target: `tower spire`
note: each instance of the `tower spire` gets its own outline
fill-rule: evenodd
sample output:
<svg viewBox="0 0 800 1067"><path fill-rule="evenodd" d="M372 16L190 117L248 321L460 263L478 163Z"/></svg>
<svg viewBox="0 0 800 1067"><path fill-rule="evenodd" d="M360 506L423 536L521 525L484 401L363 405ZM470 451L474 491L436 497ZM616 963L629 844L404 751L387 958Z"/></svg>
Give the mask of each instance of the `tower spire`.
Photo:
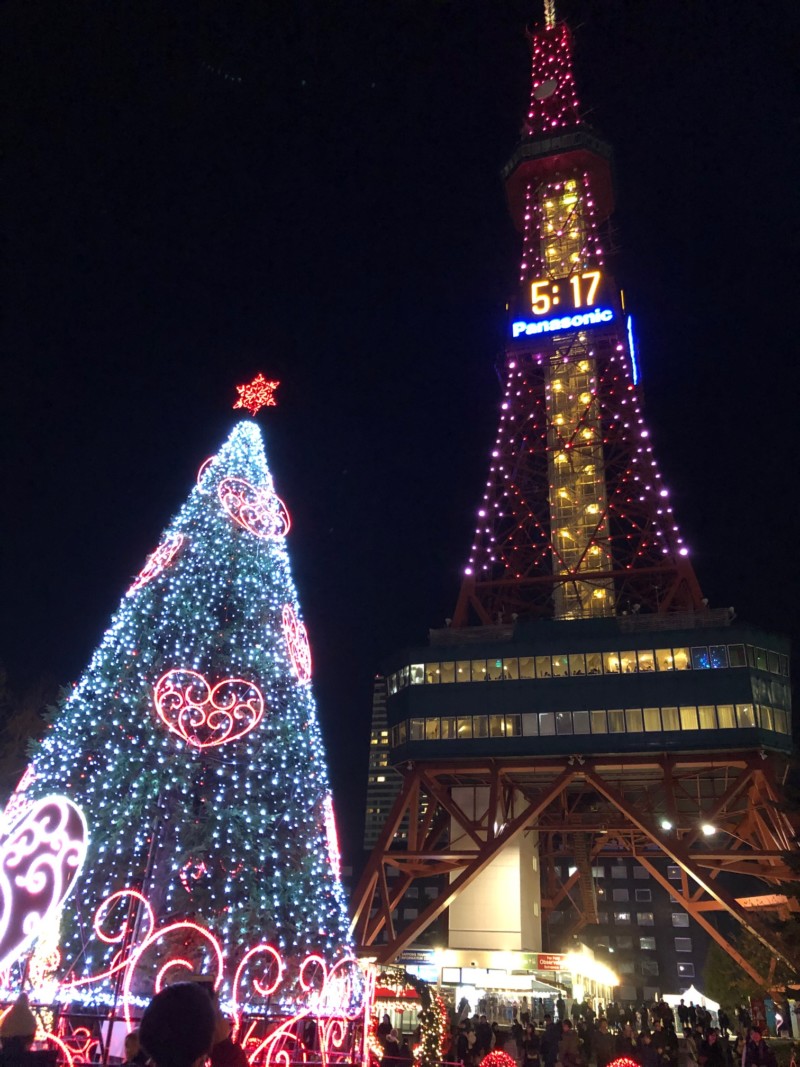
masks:
<svg viewBox="0 0 800 1067"><path fill-rule="evenodd" d="M486 624L529 615L563 619L700 609L702 597L674 517L641 412L632 328L621 294L606 268L600 231L613 209L609 145L580 119L573 75L571 32L565 23L555 23L553 0L545 3L545 26L531 35L532 65L531 99L521 141L504 171L510 211L523 237L518 291L510 303L504 391L497 433L471 551L453 621L459 627L473 620Z"/></svg>

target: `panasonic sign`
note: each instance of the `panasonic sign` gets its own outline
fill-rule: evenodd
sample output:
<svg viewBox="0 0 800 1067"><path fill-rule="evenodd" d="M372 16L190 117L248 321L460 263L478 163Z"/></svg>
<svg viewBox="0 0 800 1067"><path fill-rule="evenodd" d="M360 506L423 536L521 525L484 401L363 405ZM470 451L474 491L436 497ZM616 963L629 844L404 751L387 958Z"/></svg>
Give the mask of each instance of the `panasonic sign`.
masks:
<svg viewBox="0 0 800 1067"><path fill-rule="evenodd" d="M614 318L614 312L610 309L598 308L588 312L533 322L528 322L524 320L515 320L512 325L512 337L517 338L551 332L562 332L608 322Z"/></svg>

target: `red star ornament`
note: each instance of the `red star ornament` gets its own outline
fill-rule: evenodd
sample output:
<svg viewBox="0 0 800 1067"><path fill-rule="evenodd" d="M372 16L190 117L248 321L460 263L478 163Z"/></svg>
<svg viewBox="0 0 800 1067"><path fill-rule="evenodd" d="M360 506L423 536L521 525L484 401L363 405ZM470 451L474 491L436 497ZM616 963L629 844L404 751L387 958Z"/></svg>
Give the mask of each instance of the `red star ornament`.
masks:
<svg viewBox="0 0 800 1067"><path fill-rule="evenodd" d="M276 381L267 381L262 373L259 373L251 382L236 386L239 397L233 405L233 409L247 409L253 417L263 407L277 405L274 393L280 383Z"/></svg>

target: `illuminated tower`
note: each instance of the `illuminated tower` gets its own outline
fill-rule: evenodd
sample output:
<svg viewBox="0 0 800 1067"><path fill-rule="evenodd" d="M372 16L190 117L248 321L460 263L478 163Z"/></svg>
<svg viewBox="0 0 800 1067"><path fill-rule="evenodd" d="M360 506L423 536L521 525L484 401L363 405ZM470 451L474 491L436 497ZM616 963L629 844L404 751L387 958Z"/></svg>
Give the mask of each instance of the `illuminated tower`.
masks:
<svg viewBox="0 0 800 1067"><path fill-rule="evenodd" d="M522 140L504 170L509 209L524 238L518 287L509 307L509 327L500 420L472 548L453 621L455 626L496 623L529 616L574 619L643 611L663 613L701 608L702 598L670 505L669 493L659 473L641 412L632 323L603 258L603 231L613 208L609 147L581 118L572 73L571 34L566 24L550 21L532 38L532 91Z"/></svg>
<svg viewBox="0 0 800 1067"><path fill-rule="evenodd" d="M532 93L522 139L504 171L509 207L522 235L521 267L509 311L501 410L473 544L451 625L430 632L428 645L403 649L385 660L388 761L403 779L354 896L354 931L363 951L387 963L414 947L432 924L446 915L449 928L439 976L458 1002L483 981L483 1002L503 989L511 1000L562 961L561 983L600 999L648 1000L671 988L687 988L712 938L761 986L772 980L735 945L737 923L788 965L792 955L769 916L785 917L796 906L781 888L794 877L786 855L799 850L799 827L781 799L792 738L788 640L736 620L730 608L710 609L702 597L642 418L633 327L621 293L609 273L603 251L613 200L608 145L581 120L573 81L570 34L549 5L544 27L532 36ZM598 955L594 969L574 946L578 938ZM433 878L439 891L418 905Z"/></svg>

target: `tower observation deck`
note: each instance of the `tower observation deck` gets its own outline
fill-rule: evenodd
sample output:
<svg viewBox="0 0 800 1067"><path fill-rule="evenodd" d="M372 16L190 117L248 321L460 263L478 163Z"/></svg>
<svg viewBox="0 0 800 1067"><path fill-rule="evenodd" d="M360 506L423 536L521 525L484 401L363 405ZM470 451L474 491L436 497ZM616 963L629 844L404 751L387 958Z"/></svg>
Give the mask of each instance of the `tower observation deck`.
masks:
<svg viewBox="0 0 800 1067"><path fill-rule="evenodd" d="M642 414L637 359L629 312L607 264L607 235L613 200L609 145L581 119L573 74L571 33L546 4L545 25L533 34L531 96L521 141L503 171L509 208L523 240L520 268L509 306L498 429L453 618L446 628L431 631L428 646L400 651L385 662L388 761L399 773L396 793L354 898L354 932L364 952L390 962L446 914L450 951L489 951L566 952L578 937L599 950L615 937L614 922L654 925L658 907L609 913L609 901L663 899L665 924L690 925L690 937L669 938L660 962L631 955L626 988L634 1000L688 985L695 964L674 954L714 939L762 986L771 981L736 946L737 924L791 965L773 920L793 907L780 886L793 878L786 854L797 851L799 826L780 800L792 741L788 641L737 621L731 609L710 609L701 593ZM661 930L652 937L617 937L653 953L665 939ZM608 864L629 875L632 887L604 885ZM517 989L526 965L521 956L512 970Z"/></svg>

